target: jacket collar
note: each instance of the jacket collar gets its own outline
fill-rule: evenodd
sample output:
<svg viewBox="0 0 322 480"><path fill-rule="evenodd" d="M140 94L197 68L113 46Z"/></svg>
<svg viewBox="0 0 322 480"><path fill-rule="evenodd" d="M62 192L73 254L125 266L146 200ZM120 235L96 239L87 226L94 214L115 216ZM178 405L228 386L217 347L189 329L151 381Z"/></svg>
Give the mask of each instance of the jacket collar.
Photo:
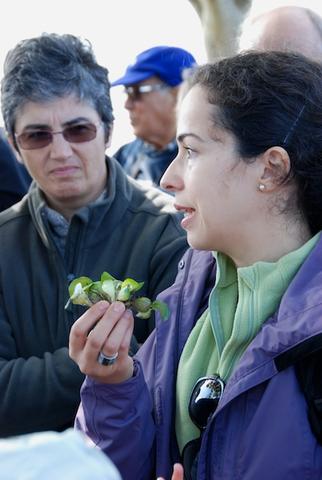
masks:
<svg viewBox="0 0 322 480"><path fill-rule="evenodd" d="M240 360L236 369L228 381L222 400L219 405L217 412L234 397L279 373L275 362L276 358L287 352L294 347L303 343L322 332L322 274L321 270L322 260L322 241L321 237L317 244L309 255L296 275L282 298L278 311L264 323L261 329L249 346Z"/></svg>

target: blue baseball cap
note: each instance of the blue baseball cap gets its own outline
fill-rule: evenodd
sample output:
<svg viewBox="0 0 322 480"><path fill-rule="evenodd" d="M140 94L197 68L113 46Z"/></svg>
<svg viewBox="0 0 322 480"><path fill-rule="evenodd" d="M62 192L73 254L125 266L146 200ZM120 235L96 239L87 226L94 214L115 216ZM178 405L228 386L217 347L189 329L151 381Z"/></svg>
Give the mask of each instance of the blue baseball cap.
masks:
<svg viewBox="0 0 322 480"><path fill-rule="evenodd" d="M164 82L169 85L174 87L178 85L182 82L182 71L187 68L189 68L197 63L192 54L182 48L165 46L157 46L144 51L137 56L134 63L128 66L125 73L122 77L111 83L111 86L124 85L124 86L136 84L153 76L157 76Z"/></svg>

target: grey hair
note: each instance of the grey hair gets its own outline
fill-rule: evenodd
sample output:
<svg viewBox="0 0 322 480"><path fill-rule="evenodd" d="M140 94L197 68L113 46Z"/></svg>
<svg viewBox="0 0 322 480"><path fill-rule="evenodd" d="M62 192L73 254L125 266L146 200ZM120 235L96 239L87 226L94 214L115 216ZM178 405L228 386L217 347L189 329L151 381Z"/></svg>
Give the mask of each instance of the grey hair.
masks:
<svg viewBox="0 0 322 480"><path fill-rule="evenodd" d="M61 35L44 33L38 37L23 40L7 53L4 65L4 74L1 84L1 92L2 114L7 132L12 136L15 132L15 122L20 110L28 101L44 103L73 94L79 100L89 102L97 112L104 123L106 138L109 137L114 118L110 94L110 84L108 78L108 70L97 63L90 42L68 34Z"/></svg>

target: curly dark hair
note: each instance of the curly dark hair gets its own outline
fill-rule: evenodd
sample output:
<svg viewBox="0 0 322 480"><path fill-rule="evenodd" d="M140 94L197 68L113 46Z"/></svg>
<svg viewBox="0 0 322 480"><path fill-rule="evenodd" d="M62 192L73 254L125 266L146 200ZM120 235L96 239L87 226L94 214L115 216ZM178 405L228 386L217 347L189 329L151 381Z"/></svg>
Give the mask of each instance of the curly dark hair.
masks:
<svg viewBox="0 0 322 480"><path fill-rule="evenodd" d="M272 146L281 146L289 153L291 166L289 174L283 181L295 180L297 187L297 205L307 220L313 234L321 230L322 226L322 65L297 53L275 52L252 52L239 54L219 61L213 64L206 64L191 71L184 84L182 96L195 85L200 85L206 90L209 103L217 107L214 111L214 122L233 133L236 138L238 151L243 161L250 162L256 161L256 157ZM218 106L220 112L218 117Z"/></svg>

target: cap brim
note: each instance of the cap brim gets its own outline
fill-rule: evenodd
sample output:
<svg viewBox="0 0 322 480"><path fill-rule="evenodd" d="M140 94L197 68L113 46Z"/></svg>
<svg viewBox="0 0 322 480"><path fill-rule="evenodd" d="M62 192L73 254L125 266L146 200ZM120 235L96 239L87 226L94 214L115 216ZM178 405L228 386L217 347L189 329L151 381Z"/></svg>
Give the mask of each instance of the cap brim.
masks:
<svg viewBox="0 0 322 480"><path fill-rule="evenodd" d="M153 72L141 71L131 71L133 72L129 72L122 77L118 79L111 83L112 88L114 86L123 85L125 86L135 84L145 80L155 75Z"/></svg>

